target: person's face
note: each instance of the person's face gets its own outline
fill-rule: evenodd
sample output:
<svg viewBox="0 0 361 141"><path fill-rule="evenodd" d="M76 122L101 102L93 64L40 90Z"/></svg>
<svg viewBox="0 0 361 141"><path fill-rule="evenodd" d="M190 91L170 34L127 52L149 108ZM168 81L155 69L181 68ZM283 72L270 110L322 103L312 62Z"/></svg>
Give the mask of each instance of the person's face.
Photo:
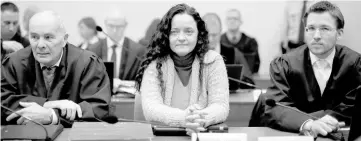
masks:
<svg viewBox="0 0 361 141"><path fill-rule="evenodd" d="M229 11L227 14L226 18L226 22L228 29L228 30L233 31L238 31L241 24L241 20L240 15L238 12L234 11Z"/></svg>
<svg viewBox="0 0 361 141"><path fill-rule="evenodd" d="M209 24L208 26L207 24L208 33L209 45L210 49L215 50L217 45L220 44L221 32L220 26L218 25L213 24Z"/></svg>
<svg viewBox="0 0 361 141"><path fill-rule="evenodd" d="M68 35L63 32L59 27L59 24L57 24L53 22L42 22L34 21L30 23L29 28L29 34L30 32L29 38L33 53L34 58L40 63L45 65L47 66L51 66L53 65L59 60L62 50L66 43Z"/></svg>
<svg viewBox="0 0 361 141"><path fill-rule="evenodd" d="M108 18L105 22L106 27L108 35L115 40L118 41L122 38L123 38L125 29L127 24L125 20L126 19L118 18Z"/></svg>
<svg viewBox="0 0 361 141"><path fill-rule="evenodd" d="M310 13L308 16L306 23L305 36L306 42L310 51L317 56L322 57L326 57L331 53L331 49L335 46L336 42L341 36L343 32L343 30L341 29L337 30L336 22L335 18L331 16L329 12L324 12L322 13Z"/></svg>
<svg viewBox="0 0 361 141"><path fill-rule="evenodd" d="M10 40L16 33L18 29L19 25L18 20L19 22L19 13L7 10L2 12L1 13L1 38L3 38L5 40Z"/></svg>
<svg viewBox="0 0 361 141"><path fill-rule="evenodd" d="M182 14L176 14L173 18L171 24L171 30L169 34L169 41L171 50L179 56L184 56L193 51L197 43L198 33L197 25L196 22L193 17L185 13L180 13Z"/></svg>
<svg viewBox="0 0 361 141"><path fill-rule="evenodd" d="M79 28L79 32L82 38L86 40L90 40L93 36L95 36L94 30L89 28L90 27L87 27L84 23L80 23L78 26Z"/></svg>

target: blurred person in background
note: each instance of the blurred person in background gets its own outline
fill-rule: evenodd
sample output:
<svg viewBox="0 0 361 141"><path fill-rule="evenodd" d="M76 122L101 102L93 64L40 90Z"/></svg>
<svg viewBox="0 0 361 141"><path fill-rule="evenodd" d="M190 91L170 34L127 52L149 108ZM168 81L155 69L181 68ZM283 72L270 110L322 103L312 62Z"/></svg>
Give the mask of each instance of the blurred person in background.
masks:
<svg viewBox="0 0 361 141"><path fill-rule="evenodd" d="M19 10L17 6L14 3L10 2L5 2L1 3L1 42L1 59L2 59L9 53L14 52L30 45L29 40L23 37L22 37L19 26Z"/></svg>
<svg viewBox="0 0 361 141"><path fill-rule="evenodd" d="M160 20L161 19L158 18L154 19L147 29L147 30L144 37L143 38L139 40L139 44L144 45L142 46L148 47L149 43L150 39L151 41L152 36L155 32L157 27L160 22Z"/></svg>
<svg viewBox="0 0 361 141"><path fill-rule="evenodd" d="M206 13L202 18L206 24L206 26L208 31L209 45L210 50L214 50L219 53L225 58L228 60L224 62L227 64L242 64L243 66L243 71L238 73L243 73L243 75L241 75L241 78L236 78L249 83L254 84L254 82L252 78L252 74L248 66L248 64L242 53L236 48L230 48L222 46L220 40L221 36L222 26L221 21L219 17L216 13ZM244 89L248 89L252 87L242 84L240 84L240 88Z"/></svg>
<svg viewBox="0 0 361 141"><path fill-rule="evenodd" d="M79 45L77 46L83 49L88 49L88 46L95 44L98 42L99 42L99 37L98 39L96 27L97 25L95 21L92 17L85 17L81 19L78 24L78 27L80 35L83 39L83 42Z"/></svg>
<svg viewBox="0 0 361 141"><path fill-rule="evenodd" d="M99 42L88 46L88 50L93 52L100 57L106 62L114 62L114 74L113 91L123 86L135 85L134 81L139 67L145 53L146 49L141 45L135 42L129 38L125 36L125 31L128 23L124 14L120 10L116 9L111 9L105 20L105 32L110 36L106 38L99 40Z"/></svg>
<svg viewBox="0 0 361 141"><path fill-rule="evenodd" d="M250 71L254 74L258 72L260 64L260 59L258 51L258 46L257 42L254 38L250 37L241 31L240 30L240 26L241 26L243 22L241 18L241 14L239 10L235 9L232 9L226 12L226 21L227 31L221 37L221 45L228 48L236 48L242 53L248 64ZM231 61L233 60L231 59L226 58L226 62L230 60ZM236 57L240 55L236 53Z"/></svg>

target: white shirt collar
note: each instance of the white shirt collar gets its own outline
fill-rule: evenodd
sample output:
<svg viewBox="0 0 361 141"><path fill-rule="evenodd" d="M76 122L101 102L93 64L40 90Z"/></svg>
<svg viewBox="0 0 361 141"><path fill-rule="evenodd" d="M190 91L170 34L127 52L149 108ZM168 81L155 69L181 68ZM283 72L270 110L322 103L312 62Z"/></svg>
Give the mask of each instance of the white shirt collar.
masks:
<svg viewBox="0 0 361 141"><path fill-rule="evenodd" d="M114 45L114 42L109 38L107 38L107 47L110 48ZM124 42L124 36L119 42L118 40L118 45L120 45L116 47L122 47Z"/></svg>
<svg viewBox="0 0 361 141"><path fill-rule="evenodd" d="M324 61L325 59L327 63L332 67L333 61L335 54L335 49L336 51L335 46L332 50L331 54L324 59ZM310 55L311 63L313 66L316 62L317 61L321 59L319 58L310 51L309 53Z"/></svg>
<svg viewBox="0 0 361 141"><path fill-rule="evenodd" d="M52 66L50 67L55 67L53 66L59 67L61 61L63 56L63 51L64 53L63 48L61 54L61 55L58 61ZM42 68L46 65L40 63L40 67Z"/></svg>
<svg viewBox="0 0 361 141"><path fill-rule="evenodd" d="M90 42L88 43L93 44L99 41L98 37L96 36L95 36L88 41Z"/></svg>

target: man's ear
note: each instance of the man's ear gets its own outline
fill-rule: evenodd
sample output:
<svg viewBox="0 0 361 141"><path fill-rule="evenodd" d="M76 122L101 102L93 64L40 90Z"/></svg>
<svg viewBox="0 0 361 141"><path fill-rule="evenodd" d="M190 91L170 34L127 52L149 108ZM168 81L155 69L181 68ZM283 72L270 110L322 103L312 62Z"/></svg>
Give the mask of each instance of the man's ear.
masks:
<svg viewBox="0 0 361 141"><path fill-rule="evenodd" d="M340 40L342 37L344 32L343 29L338 29L337 32L337 40Z"/></svg>
<svg viewBox="0 0 361 141"><path fill-rule="evenodd" d="M64 43L63 47L65 47L66 43L67 43L68 37L70 35L66 34L64 36Z"/></svg>

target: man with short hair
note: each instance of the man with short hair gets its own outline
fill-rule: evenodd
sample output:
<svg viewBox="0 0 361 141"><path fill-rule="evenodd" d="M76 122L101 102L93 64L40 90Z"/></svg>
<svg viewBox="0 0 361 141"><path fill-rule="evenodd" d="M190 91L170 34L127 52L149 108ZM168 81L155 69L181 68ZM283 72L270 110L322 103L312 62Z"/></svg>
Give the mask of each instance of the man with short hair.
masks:
<svg viewBox="0 0 361 141"><path fill-rule="evenodd" d="M240 53L236 53L235 55L238 56L243 55L247 62L251 72L253 74L257 73L259 69L260 61L258 50L258 45L256 40L243 33L240 31L240 27L242 24L241 16L240 12L236 9L232 9L228 11L227 12L226 19L227 31L221 37L221 45L228 48L237 48ZM226 61L232 61L232 59L229 59L227 55ZM229 54L228 52L224 52L224 53Z"/></svg>
<svg viewBox="0 0 361 141"><path fill-rule="evenodd" d="M1 72L1 104L14 110L19 114L44 124L56 124L60 123L67 127L71 126L71 122L78 119L99 119L108 115L110 100L110 82L104 65L101 59L91 52L80 49L69 43L67 43L68 35L59 16L53 12L48 11L35 14L31 19L29 25L29 36L31 47L20 50L5 57L2 63ZM30 122L26 119L8 111L2 109L2 123L15 124L26 124Z"/></svg>
<svg viewBox="0 0 361 141"><path fill-rule="evenodd" d="M99 42L99 37L98 39L96 27L97 25L95 21L92 17L84 17L79 21L78 26L80 35L83 39L83 41L78 47L82 48L83 49L88 49L88 45L89 46L93 44L97 44L95 43Z"/></svg>
<svg viewBox="0 0 361 141"><path fill-rule="evenodd" d="M19 10L17 6L14 3L10 2L3 2L1 5L1 56L2 54L1 59L3 59L4 58L6 54L16 51L28 46L30 44L28 40L22 37L19 26Z"/></svg>
<svg viewBox="0 0 361 141"><path fill-rule="evenodd" d="M110 37L101 40L97 43L89 46L88 49L93 52L99 56L105 61L110 62L114 62L114 79L113 87L115 90L121 86L125 83L128 84L125 80L134 81L139 67L143 58L145 54L146 48L135 42L129 38L124 35L128 23L125 16L120 10L112 9L105 19L105 29L107 33ZM136 83L132 83L133 85Z"/></svg>
<svg viewBox="0 0 361 141"><path fill-rule="evenodd" d="M320 1L311 6L305 14L303 20L305 24L305 40L306 44L298 48L293 51L273 60L270 66L270 72L271 80L274 84L269 93L271 98L280 103L297 109L318 118L312 118L309 116L290 109L279 106L272 107L266 106L262 121L267 126L282 130L294 132L299 132L316 137L320 135L326 136L329 133L335 131L346 124L349 126L355 100L356 91L354 91L361 83L361 55L347 47L336 43L343 36L344 18L339 8L331 3L326 1Z"/></svg>
<svg viewBox="0 0 361 141"><path fill-rule="evenodd" d="M206 24L207 30L208 30L209 44L209 48L216 51L222 55L226 59L225 63L228 64L242 64L243 66L243 71L239 73L243 73L243 76L241 76L241 80L249 83L254 84L254 82L252 78L252 74L249 68L248 64L246 60L241 52L239 52L237 48L230 48L222 46L220 42L222 28L221 21L219 17L216 13L206 13L202 18ZM244 89L249 88L253 88L243 84L238 85Z"/></svg>

